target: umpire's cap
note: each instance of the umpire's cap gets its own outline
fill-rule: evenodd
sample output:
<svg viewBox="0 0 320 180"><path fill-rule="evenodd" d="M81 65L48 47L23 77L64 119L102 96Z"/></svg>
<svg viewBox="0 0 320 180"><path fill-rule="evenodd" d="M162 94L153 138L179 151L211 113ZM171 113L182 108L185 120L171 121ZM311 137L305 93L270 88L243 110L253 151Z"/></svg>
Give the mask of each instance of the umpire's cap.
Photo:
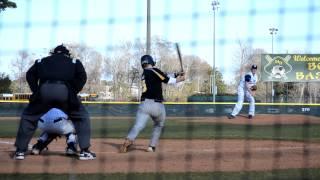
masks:
<svg viewBox="0 0 320 180"><path fill-rule="evenodd" d="M64 54L70 56L70 53L66 46L65 46L62 44L54 48L53 52L50 54Z"/></svg>
<svg viewBox="0 0 320 180"><path fill-rule="evenodd" d="M251 69L257 69L257 65L253 64L251 67Z"/></svg>
<svg viewBox="0 0 320 180"><path fill-rule="evenodd" d="M145 64L151 64L153 67L155 64L155 63L152 57L153 56L147 55L143 55L141 58L141 65L143 66Z"/></svg>

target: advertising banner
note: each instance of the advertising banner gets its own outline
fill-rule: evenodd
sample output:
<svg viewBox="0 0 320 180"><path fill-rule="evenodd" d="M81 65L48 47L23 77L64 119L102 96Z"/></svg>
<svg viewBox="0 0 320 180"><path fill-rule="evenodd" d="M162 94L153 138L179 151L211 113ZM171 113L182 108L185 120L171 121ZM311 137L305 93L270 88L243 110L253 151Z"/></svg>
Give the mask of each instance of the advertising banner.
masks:
<svg viewBox="0 0 320 180"><path fill-rule="evenodd" d="M313 82L320 81L320 54L261 54L261 81L287 82Z"/></svg>

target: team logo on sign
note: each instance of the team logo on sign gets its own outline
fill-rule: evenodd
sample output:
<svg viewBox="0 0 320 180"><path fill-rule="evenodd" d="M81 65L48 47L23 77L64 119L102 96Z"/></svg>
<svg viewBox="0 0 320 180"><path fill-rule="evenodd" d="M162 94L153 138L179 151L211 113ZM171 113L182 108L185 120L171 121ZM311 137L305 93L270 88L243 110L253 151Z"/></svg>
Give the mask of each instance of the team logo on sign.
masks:
<svg viewBox="0 0 320 180"><path fill-rule="evenodd" d="M272 58L268 55L266 55L267 64L264 66L264 70L268 75L268 79L271 80L286 80L288 79L286 75L288 73L291 71L292 71L292 67L289 63L291 57L292 56L288 55L284 57L278 56L274 56L276 57Z"/></svg>

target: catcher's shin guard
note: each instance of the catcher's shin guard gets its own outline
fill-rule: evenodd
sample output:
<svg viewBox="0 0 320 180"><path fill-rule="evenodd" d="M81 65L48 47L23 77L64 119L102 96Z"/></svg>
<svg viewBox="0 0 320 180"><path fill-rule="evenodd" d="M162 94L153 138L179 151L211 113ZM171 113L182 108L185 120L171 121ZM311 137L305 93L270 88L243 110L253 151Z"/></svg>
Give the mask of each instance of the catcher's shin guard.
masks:
<svg viewBox="0 0 320 180"><path fill-rule="evenodd" d="M66 151L66 155L70 156L77 155L77 138L75 134L71 133L70 133L66 135L66 140L67 146Z"/></svg>
<svg viewBox="0 0 320 180"><path fill-rule="evenodd" d="M126 153L127 152L129 147L133 145L133 141L132 141L128 139L126 139L124 143L121 145L120 150L119 152L122 153Z"/></svg>

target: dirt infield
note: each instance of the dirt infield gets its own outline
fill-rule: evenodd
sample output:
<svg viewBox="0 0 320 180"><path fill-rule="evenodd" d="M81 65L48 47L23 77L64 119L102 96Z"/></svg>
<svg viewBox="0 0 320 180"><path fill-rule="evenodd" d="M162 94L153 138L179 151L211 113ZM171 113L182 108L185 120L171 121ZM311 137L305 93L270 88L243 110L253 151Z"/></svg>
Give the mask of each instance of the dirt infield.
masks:
<svg viewBox="0 0 320 180"><path fill-rule="evenodd" d="M124 172L196 172L219 171L241 171L281 169L295 168L320 167L320 144L309 144L306 147L304 143L294 142L275 142L271 141L221 140L162 140L161 144L156 153L145 152L145 148L148 142L147 140L137 140L136 144L131 151L125 154L118 153L118 149L123 140L115 139L92 139L93 149L97 154L97 159L90 161L80 161L74 158L64 156L64 141L60 140L50 145L50 150L39 156L28 155L25 160L21 161L11 159L12 152L14 149L11 143L14 139L0 139L1 143L0 154L0 173L85 173L101 173ZM308 149L310 153L309 156L304 155L304 149ZM273 152L279 152L279 159L274 158L276 154ZM245 152L249 153L245 158ZM273 148L277 145L276 149Z"/></svg>
<svg viewBox="0 0 320 180"><path fill-rule="evenodd" d="M210 122L215 123L220 122L228 124L242 124L263 125L284 124L302 124L306 123L315 124L320 124L320 118L315 116L297 115L288 115L278 114L280 115L272 114L274 115L268 114L259 114L252 119L248 119L247 116L243 115L239 115L234 119L229 120L227 117L203 117L199 118L196 120L191 120L199 123L203 122L207 123ZM194 116L190 118L194 119ZM190 120L185 120L188 121Z"/></svg>
<svg viewBox="0 0 320 180"><path fill-rule="evenodd" d="M126 172L201 172L224 171L253 171L279 169L300 168L320 168L320 143L309 143L286 141L256 140L171 140L160 140L160 145L155 153L145 152L149 140L143 139L138 139L131 151L125 154L118 153L119 147L124 139L92 139L92 150L97 153L97 159L90 161L80 161L73 157L68 157L64 156L65 141L63 138L53 142L49 147L49 151L44 152L44 154L39 156L27 155L25 160L21 161L16 160L12 160L13 146L14 139L10 138L0 138L0 173L103 173ZM313 123L319 123L318 117L292 116L281 116L281 118L273 117L269 115L260 115L251 120L249 120L242 115L233 120L229 120L225 117L216 118L202 118L196 121L201 122L223 121L225 123L246 124L244 123L265 124L275 123L292 124L300 124L308 122ZM36 139L32 139L32 143L35 143Z"/></svg>

